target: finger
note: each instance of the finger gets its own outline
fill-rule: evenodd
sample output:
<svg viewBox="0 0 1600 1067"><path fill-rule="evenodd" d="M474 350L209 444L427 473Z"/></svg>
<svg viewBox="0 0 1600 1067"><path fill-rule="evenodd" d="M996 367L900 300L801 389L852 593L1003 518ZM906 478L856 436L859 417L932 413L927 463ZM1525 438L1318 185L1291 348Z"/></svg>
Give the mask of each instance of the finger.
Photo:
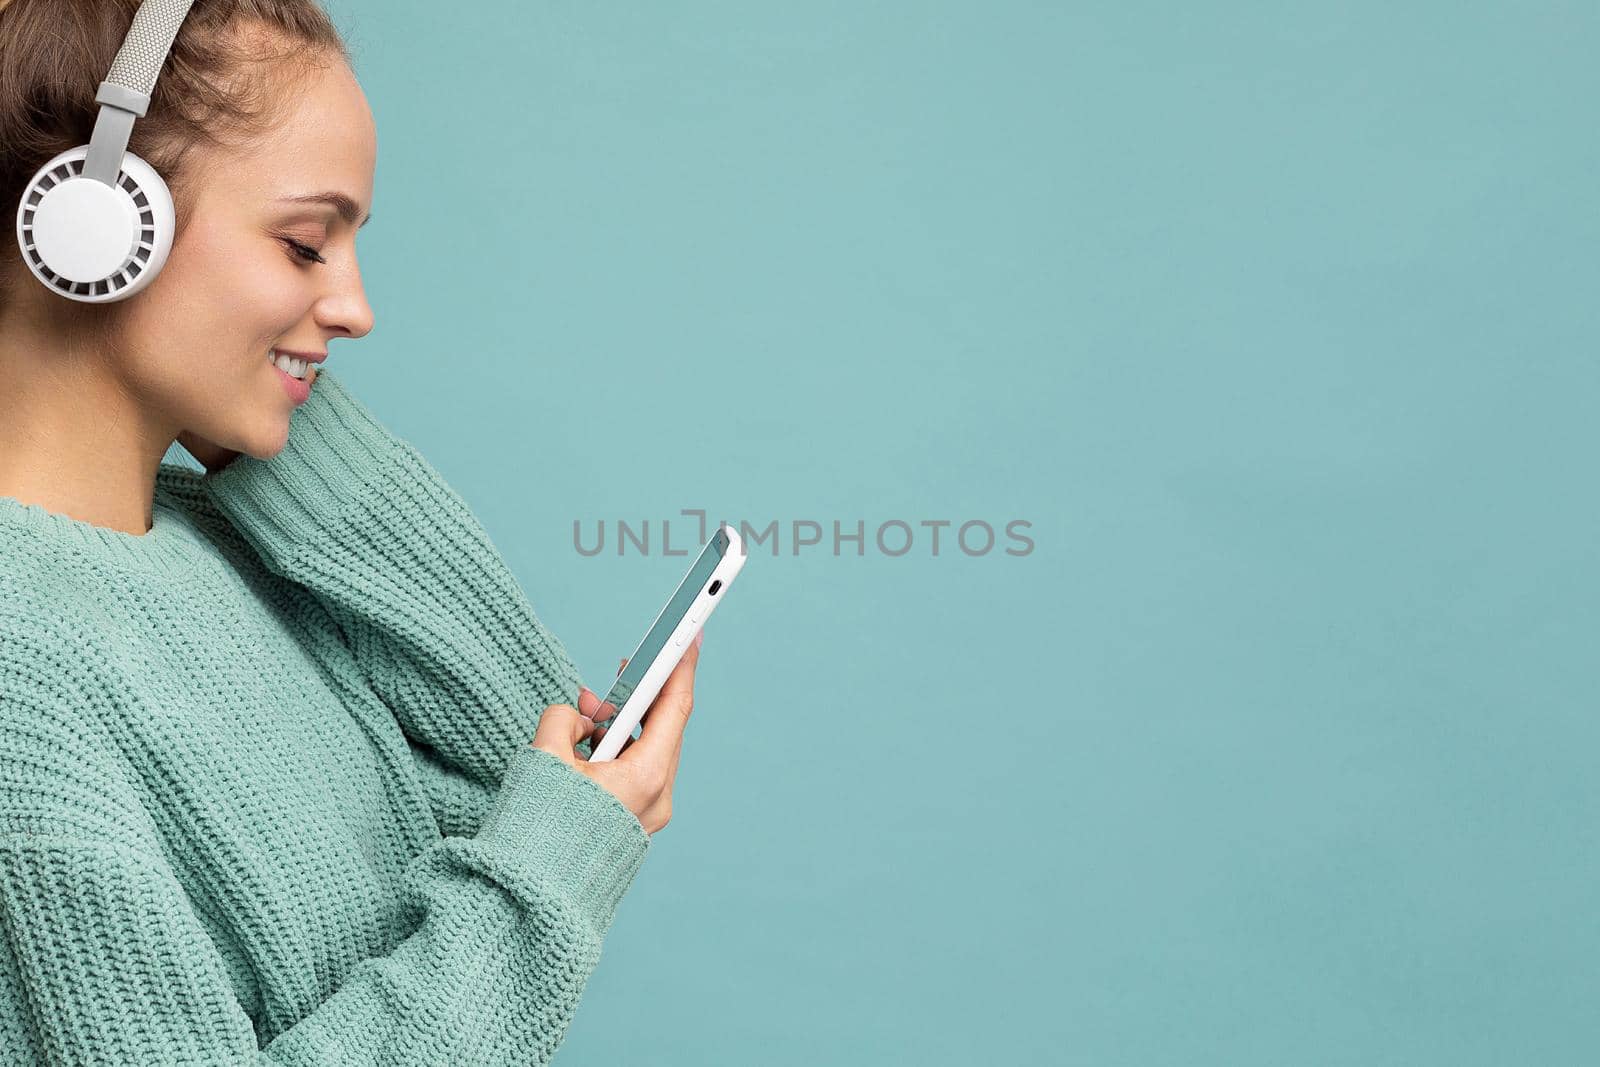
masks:
<svg viewBox="0 0 1600 1067"><path fill-rule="evenodd" d="M557 704L546 708L540 717L531 745L570 760L575 756L575 745L586 737L593 729L593 722L583 716L571 705Z"/></svg>
<svg viewBox="0 0 1600 1067"><path fill-rule="evenodd" d="M643 718L643 731L638 740L638 758L668 761L675 755L692 709L695 674L701 648L700 641L690 645L671 673Z"/></svg>
<svg viewBox="0 0 1600 1067"><path fill-rule="evenodd" d="M602 705L600 698L591 690L584 686L580 687L577 709L581 715L593 721L598 721L596 713Z"/></svg>
<svg viewBox="0 0 1600 1067"><path fill-rule="evenodd" d="M578 709L580 714L587 718L591 723L600 723L607 722L615 716L617 710L614 704L608 701L604 701L585 686L580 686Z"/></svg>
<svg viewBox="0 0 1600 1067"><path fill-rule="evenodd" d="M617 669L617 673L620 677L620 674L625 667L628 661L627 657L623 657L621 660Z"/></svg>

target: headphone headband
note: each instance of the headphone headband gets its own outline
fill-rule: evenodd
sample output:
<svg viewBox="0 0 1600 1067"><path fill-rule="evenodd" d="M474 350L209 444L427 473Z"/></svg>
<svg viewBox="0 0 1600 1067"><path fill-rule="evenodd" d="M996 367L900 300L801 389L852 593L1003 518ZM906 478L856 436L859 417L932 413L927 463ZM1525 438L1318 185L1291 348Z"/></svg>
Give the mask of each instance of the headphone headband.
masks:
<svg viewBox="0 0 1600 1067"><path fill-rule="evenodd" d="M144 0L135 14L129 32L117 54L103 84L119 86L148 99L177 34L195 0Z"/></svg>
<svg viewBox="0 0 1600 1067"><path fill-rule="evenodd" d="M128 32L95 99L102 105L97 117L82 175L110 185L114 184L130 139L134 120L146 114L157 77L166 60L179 29L195 0L144 0L135 14Z"/></svg>

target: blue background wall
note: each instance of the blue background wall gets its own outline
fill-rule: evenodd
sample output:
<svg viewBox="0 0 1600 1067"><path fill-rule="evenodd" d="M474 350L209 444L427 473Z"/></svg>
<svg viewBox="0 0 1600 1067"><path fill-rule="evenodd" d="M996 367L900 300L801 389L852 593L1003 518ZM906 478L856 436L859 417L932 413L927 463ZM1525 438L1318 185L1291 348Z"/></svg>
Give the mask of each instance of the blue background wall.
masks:
<svg viewBox="0 0 1600 1067"><path fill-rule="evenodd" d="M1471 1064L1592 1062L1600 1040L1596 750L1596 373L1600 14L1593 4L510 3L334 0L380 128L375 218L359 244L377 330L332 352L345 381L456 485L599 689L687 566L677 557L577 553L572 521L673 519L683 507L784 528L780 556L757 555L710 626L671 824L628 896L559 1061L565 1064ZM890 519L1030 521L1031 555L910 552L884 556L870 534ZM832 520L867 523L866 555L832 555ZM788 524L822 522L825 544L791 555Z"/></svg>

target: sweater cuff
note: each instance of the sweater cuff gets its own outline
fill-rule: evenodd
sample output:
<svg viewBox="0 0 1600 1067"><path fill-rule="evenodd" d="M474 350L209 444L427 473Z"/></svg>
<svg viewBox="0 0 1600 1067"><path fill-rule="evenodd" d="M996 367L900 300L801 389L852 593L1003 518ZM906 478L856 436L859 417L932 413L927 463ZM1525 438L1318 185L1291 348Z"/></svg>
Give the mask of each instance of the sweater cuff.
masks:
<svg viewBox="0 0 1600 1067"><path fill-rule="evenodd" d="M499 866L522 873L547 891L553 890L592 922L597 935L609 928L620 901L641 865L653 840L635 815L612 793L550 753L530 745L521 745L511 759L501 785L473 841Z"/></svg>
<svg viewBox="0 0 1600 1067"><path fill-rule="evenodd" d="M275 545L300 544L313 539L317 532L334 525L346 509L382 480L387 465L401 461L411 446L387 428L346 389L341 379L330 371L320 371L308 399L292 411L287 444L279 454L264 460L242 453L221 470L201 476L200 483L236 522Z"/></svg>

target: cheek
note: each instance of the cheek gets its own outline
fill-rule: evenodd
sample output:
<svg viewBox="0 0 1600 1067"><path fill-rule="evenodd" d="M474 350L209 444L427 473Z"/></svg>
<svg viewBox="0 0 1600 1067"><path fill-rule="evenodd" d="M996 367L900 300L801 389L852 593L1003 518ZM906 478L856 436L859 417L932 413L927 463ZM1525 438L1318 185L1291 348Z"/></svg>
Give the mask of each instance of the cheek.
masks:
<svg viewBox="0 0 1600 1067"><path fill-rule="evenodd" d="M166 266L149 291L161 288L169 310L183 321L172 320L182 333L201 332L212 347L230 348L234 339L248 347L266 349L310 314L311 295L305 281L280 245L268 236L247 236L196 222L173 249Z"/></svg>

